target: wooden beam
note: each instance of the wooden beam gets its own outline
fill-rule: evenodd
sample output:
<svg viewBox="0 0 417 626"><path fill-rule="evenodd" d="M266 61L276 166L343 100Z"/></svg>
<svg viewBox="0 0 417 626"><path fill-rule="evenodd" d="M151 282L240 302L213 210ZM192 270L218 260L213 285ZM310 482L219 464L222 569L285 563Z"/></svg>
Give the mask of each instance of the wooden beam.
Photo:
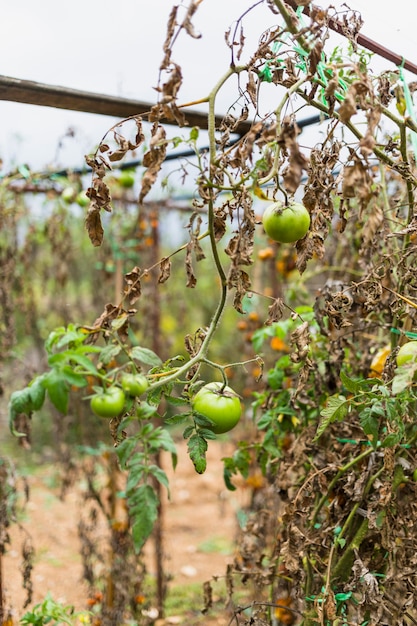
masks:
<svg viewBox="0 0 417 626"><path fill-rule="evenodd" d="M43 106L110 116L123 119L136 115L141 115L145 117L155 103L150 103L97 93L77 90L59 86L52 86L47 84L0 75L0 100ZM207 114L193 110L183 109L185 117L189 126L197 126L202 129L207 129ZM245 134L250 128L252 123L248 120L240 124L238 130L239 134ZM216 124L221 124L222 116L217 116ZM175 125L175 122L166 121L166 123Z"/></svg>

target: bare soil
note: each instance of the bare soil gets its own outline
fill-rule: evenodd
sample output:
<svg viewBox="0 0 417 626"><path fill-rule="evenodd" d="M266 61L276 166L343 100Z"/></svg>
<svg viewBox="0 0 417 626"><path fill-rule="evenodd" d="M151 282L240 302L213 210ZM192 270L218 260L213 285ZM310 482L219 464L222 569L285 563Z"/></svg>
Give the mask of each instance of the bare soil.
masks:
<svg viewBox="0 0 417 626"><path fill-rule="evenodd" d="M171 499L165 504L163 527L165 562L165 571L170 577L169 588L201 583L218 575L224 575L227 562L233 558L234 541L237 529L236 512L243 506L247 495L243 489L234 492L226 491L223 481L221 458L230 453L229 444L218 441L210 443L208 454L208 467L205 475L197 475L186 453L185 445L180 443L178 465L175 472L167 466L170 479ZM31 537L35 550L35 562L32 574L33 586L33 598L30 606L42 601L49 591L55 600L74 605L77 610L86 608L87 590L82 578L82 565L77 527L82 503L79 486L75 485L66 495L64 500L59 499L59 483L54 466L47 466L28 476L30 498L21 522L24 531L14 525L10 528L11 542L3 562L3 576L5 581L6 605L12 607L15 620L25 612L23 605L26 594L22 588L21 549L27 532ZM153 542L149 541L145 550L148 571L150 575L155 575L155 554ZM226 624L229 620L219 618L215 624ZM180 623L173 620L165 623Z"/></svg>

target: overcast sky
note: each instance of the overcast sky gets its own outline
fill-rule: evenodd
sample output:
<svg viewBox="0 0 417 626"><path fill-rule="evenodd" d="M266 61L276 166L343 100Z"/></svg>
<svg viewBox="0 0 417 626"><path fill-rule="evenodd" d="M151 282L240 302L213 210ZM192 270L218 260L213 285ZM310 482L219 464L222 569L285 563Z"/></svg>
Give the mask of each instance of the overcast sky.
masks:
<svg viewBox="0 0 417 626"><path fill-rule="evenodd" d="M0 29L0 73L7 76L153 102L167 18L173 2L169 0L123 0L117 4L112 0L74 0L63 5L53 0L16 0L4 9ZM84 153L91 152L104 133L116 120L108 117L0 101L0 156L5 161L5 168L26 162L34 170L50 165L75 167L82 165ZM195 40L183 35L174 49L174 58L182 67L185 80L179 98L180 103L205 96L229 65L230 55L224 41L224 32L255 0L204 0L195 16L194 25L202 34L202 39ZM417 49L415 43L415 0L397 0L394 6L389 0L350 0L349 6L361 12L365 23L361 31L399 54L417 63ZM276 17L263 5L254 10L244 24L249 44L265 29L274 24ZM76 130L77 141L66 139L61 149L57 150L59 141L70 127ZM220 101L226 108L228 101L226 92ZM316 4L327 7L331 3L324 1ZM342 2L332 2L333 6L340 6Z"/></svg>

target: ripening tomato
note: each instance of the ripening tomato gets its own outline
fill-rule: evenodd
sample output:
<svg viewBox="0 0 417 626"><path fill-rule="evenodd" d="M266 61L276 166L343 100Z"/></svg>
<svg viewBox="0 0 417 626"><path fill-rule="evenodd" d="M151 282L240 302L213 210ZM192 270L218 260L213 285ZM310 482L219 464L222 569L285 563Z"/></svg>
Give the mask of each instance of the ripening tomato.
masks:
<svg viewBox="0 0 417 626"><path fill-rule="evenodd" d="M93 396L90 401L90 405L91 409L97 416L105 418L111 418L120 415L125 405L125 395L122 389L116 386L112 386L104 391Z"/></svg>
<svg viewBox="0 0 417 626"><path fill-rule="evenodd" d="M137 397L142 395L148 389L149 385L148 380L145 375L141 374L136 374L126 373L121 376L121 382L122 388L126 395L133 397Z"/></svg>
<svg viewBox="0 0 417 626"><path fill-rule="evenodd" d="M236 393L229 386L223 387L223 383L219 382L211 382L202 387L192 399L192 407L195 412L201 414L212 422L210 429L216 434L221 434L229 431L236 426L240 419L242 412L242 408L240 400Z"/></svg>
<svg viewBox="0 0 417 626"><path fill-rule="evenodd" d="M294 242L304 237L308 231L310 226L310 215L306 208L302 204L294 202L286 206L281 202L276 202L267 207L262 217L262 221L266 234L275 241L283 243L289 243Z"/></svg>

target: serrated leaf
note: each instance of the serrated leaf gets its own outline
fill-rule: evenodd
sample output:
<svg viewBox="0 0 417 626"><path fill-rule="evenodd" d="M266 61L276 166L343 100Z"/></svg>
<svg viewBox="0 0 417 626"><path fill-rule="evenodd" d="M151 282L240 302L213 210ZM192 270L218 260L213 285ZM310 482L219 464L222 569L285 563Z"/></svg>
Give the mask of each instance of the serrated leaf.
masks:
<svg viewBox="0 0 417 626"><path fill-rule="evenodd" d="M205 437L204 438L209 440L213 440L217 439L217 437L215 433L211 430L208 428L199 428L198 433L201 437Z"/></svg>
<svg viewBox="0 0 417 626"><path fill-rule="evenodd" d="M153 443L154 447L156 443L156 445L171 454L174 468L176 467L177 459L177 450L176 445L173 439L170 434L167 430L162 428L158 428L156 432L156 436Z"/></svg>
<svg viewBox="0 0 417 626"><path fill-rule="evenodd" d="M129 464L129 471L126 486L126 492L128 493L132 490L137 489L139 483L142 479L145 473L145 467L143 458L138 458L137 463Z"/></svg>
<svg viewBox="0 0 417 626"><path fill-rule="evenodd" d="M194 425L190 425L186 427L183 432L183 437L184 439L188 439L188 437L190 437L194 430Z"/></svg>
<svg viewBox="0 0 417 626"><path fill-rule="evenodd" d="M170 498L169 480L168 479L166 472L161 468L156 465L153 464L148 466L148 470L150 474L156 478L156 480L166 488L168 493L168 497Z"/></svg>
<svg viewBox="0 0 417 626"><path fill-rule="evenodd" d="M410 367L408 364L404 366L397 367L395 374L392 381L392 394L397 395L406 389L410 387L413 382L415 374L416 369L414 367Z"/></svg>
<svg viewBox="0 0 417 626"><path fill-rule="evenodd" d="M11 394L9 405L11 409L17 414L22 413L28 414L31 410L31 404L30 391L28 387L25 387L23 390L16 391Z"/></svg>
<svg viewBox="0 0 417 626"><path fill-rule="evenodd" d="M88 383L85 376L81 374L76 373L70 365L66 365L61 368L61 372L66 381L71 385L81 388L87 386Z"/></svg>
<svg viewBox="0 0 417 626"><path fill-rule="evenodd" d="M189 404L189 402L184 398L177 397L169 395L165 395L164 397L167 402L175 406L185 406Z"/></svg>
<svg viewBox="0 0 417 626"><path fill-rule="evenodd" d="M364 385L364 380L355 380L350 378L341 370L340 375L341 381L346 390L355 395L359 393L363 389Z"/></svg>
<svg viewBox="0 0 417 626"><path fill-rule="evenodd" d="M172 416L169 417L165 419L165 423L171 425L179 425L185 423L189 418L189 414L188 414L182 413L184 414L179 414Z"/></svg>
<svg viewBox="0 0 417 626"><path fill-rule="evenodd" d="M193 434L190 438L188 442L188 452L197 473L201 474L205 472L207 464L206 457L207 448L208 448L207 442L204 438L199 436L198 434Z"/></svg>
<svg viewBox="0 0 417 626"><path fill-rule="evenodd" d="M56 369L52 369L43 379L42 383L44 386L53 405L64 415L67 413L69 396L69 389L68 384L63 376Z"/></svg>
<svg viewBox="0 0 417 626"><path fill-rule="evenodd" d="M383 448L392 447L398 444L401 438L401 434L399 433L391 433L385 437L381 443L381 447Z"/></svg>
<svg viewBox="0 0 417 626"><path fill-rule="evenodd" d="M131 359L132 358L152 367L156 367L161 366L162 362L160 358L156 353L149 349L138 346L134 346L130 352Z"/></svg>
<svg viewBox="0 0 417 626"><path fill-rule="evenodd" d="M236 491L236 487L235 486L231 481L233 474L228 468L224 467L223 477L226 488L230 491Z"/></svg>
<svg viewBox="0 0 417 626"><path fill-rule="evenodd" d="M129 511L132 521L132 535L135 551L139 553L152 531L155 522L158 516L158 512L159 500L153 488L149 485L140 485L135 490L134 494L128 498Z"/></svg>
<svg viewBox="0 0 417 626"><path fill-rule="evenodd" d="M125 468L128 460L134 451L136 446L136 442L135 438L131 437L132 438L127 438L120 442L116 449L117 456L120 464L122 468Z"/></svg>
<svg viewBox="0 0 417 626"><path fill-rule="evenodd" d="M94 363L90 359L90 358L78 352L72 352L70 356L70 361L78 364L82 366L88 372L93 375L97 375L98 373L97 369Z"/></svg>
<svg viewBox="0 0 417 626"><path fill-rule="evenodd" d="M120 353L121 349L122 349L120 345L112 344L106 346L101 350L100 355L100 360L105 366L109 363Z"/></svg>
<svg viewBox="0 0 417 626"><path fill-rule="evenodd" d="M141 402L137 408L136 410L136 414L137 418L143 420L152 418L157 412L157 407L151 405L146 402Z"/></svg>
<svg viewBox="0 0 417 626"><path fill-rule="evenodd" d="M367 407L360 413L359 418L361 426L364 432L373 446L376 447L378 439L379 429L379 421L375 412L372 407Z"/></svg>
<svg viewBox="0 0 417 626"><path fill-rule="evenodd" d="M34 412L40 410L43 405L45 398L45 389L42 383L43 377L38 377L28 386L31 408Z"/></svg>
<svg viewBox="0 0 417 626"><path fill-rule="evenodd" d="M320 414L323 418L318 426L316 434L312 442L316 441L320 437L330 424L336 421L342 421L346 416L350 408L350 402L342 395L333 395L328 398L327 406L322 410Z"/></svg>

